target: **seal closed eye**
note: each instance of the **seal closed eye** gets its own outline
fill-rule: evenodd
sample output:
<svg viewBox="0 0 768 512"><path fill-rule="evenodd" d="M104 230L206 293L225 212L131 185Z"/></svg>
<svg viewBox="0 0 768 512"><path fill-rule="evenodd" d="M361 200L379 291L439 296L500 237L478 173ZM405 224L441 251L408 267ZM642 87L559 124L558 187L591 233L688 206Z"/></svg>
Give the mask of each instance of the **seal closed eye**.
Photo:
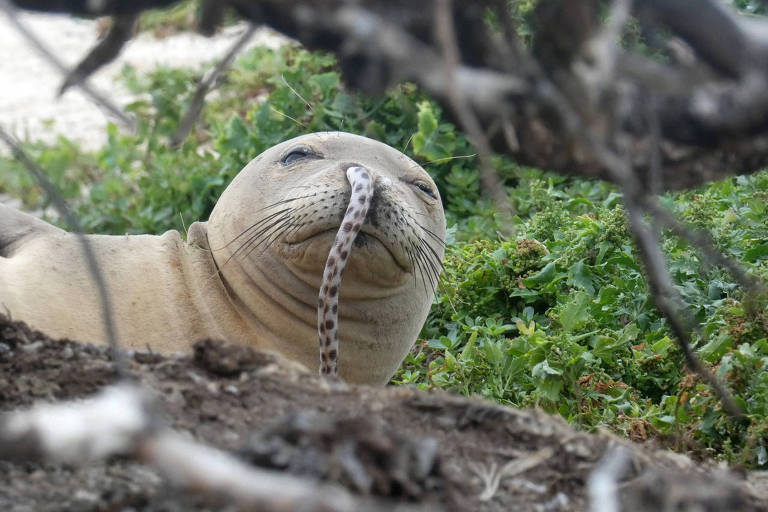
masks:
<svg viewBox="0 0 768 512"><path fill-rule="evenodd" d="M313 369L318 359L318 293L322 285L324 267L354 194L345 172L353 166L368 170L371 189L354 197L371 203L368 213L351 213L364 243L338 251L337 257L346 259L343 285L338 291L335 327L342 343L338 352L340 377L355 383L385 384L416 340L431 305L444 251L445 221L437 189L428 174L405 155L382 143L356 135L330 132L305 135L272 147L247 164L220 197L207 222L192 223L185 242L175 230L159 236L88 236L108 281L120 341L125 347L170 352L187 350L201 338L216 338L278 352ZM0 243L5 249L0 261L0 300L13 316L52 336L105 343L100 303L75 237L31 217L0 212Z"/></svg>
<svg viewBox="0 0 768 512"><path fill-rule="evenodd" d="M296 161L300 160L304 158L319 158L319 155L315 154L311 149L302 145L291 148L282 158L280 162L284 165L289 165Z"/></svg>

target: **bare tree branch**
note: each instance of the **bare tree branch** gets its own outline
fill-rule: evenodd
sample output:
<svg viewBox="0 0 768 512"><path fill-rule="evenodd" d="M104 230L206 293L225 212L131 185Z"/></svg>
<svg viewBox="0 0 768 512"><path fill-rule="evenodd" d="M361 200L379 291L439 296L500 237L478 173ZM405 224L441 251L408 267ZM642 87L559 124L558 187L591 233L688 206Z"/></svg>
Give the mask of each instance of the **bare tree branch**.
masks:
<svg viewBox="0 0 768 512"><path fill-rule="evenodd" d="M117 57L125 44L131 37L138 17L137 12L119 16L115 16L107 34L66 77L59 90L59 95L63 94L71 85L79 85L97 70Z"/></svg>
<svg viewBox="0 0 768 512"><path fill-rule="evenodd" d="M690 45L704 61L729 78L739 79L746 73L750 58L749 41L734 17L720 1L711 0L645 0L638 3L638 8L644 9L673 31ZM717 27L717 35L713 38L712 27Z"/></svg>
<svg viewBox="0 0 768 512"><path fill-rule="evenodd" d="M171 138L171 145L176 146L180 145L190 132L202 111L206 94L221 75L229 66L237 55L251 38L256 30L256 25L251 24L247 29L235 42L225 55L209 73L200 81L191 101L184 116L180 122L177 129Z"/></svg>
<svg viewBox="0 0 768 512"><path fill-rule="evenodd" d="M634 12L649 26L664 31L693 50L686 62L660 62L631 49L621 49L615 37L626 17L626 3L615 2L613 21L601 26L597 0L554 0L538 3L534 29L535 51L529 51L521 44L506 10L507 3L497 0L454 3L450 8L453 25L462 27L455 39L459 58L451 65L440 38L433 38L433 3L386 0L226 0L220 7L230 6L252 22L266 24L302 42L306 47L334 51L339 57L348 87L375 93L403 80L414 80L442 103L459 124L466 125L467 110L475 116L492 152L506 153L519 163L565 174L613 180L613 175L582 142L569 135L568 121L548 102L549 93L540 90L553 87L580 111L579 117L588 121L584 129L604 131L610 127L614 139L629 156L632 171L646 187L652 187L649 121L658 118L664 191L686 188L733 175L755 172L768 164L768 20L745 20L715 0L657 0L636 3ZM111 1L99 2L96 11L89 10L90 3L52 0L14 0L20 7L72 12L78 14L125 14L170 4L169 0L145 0L129 3ZM495 8L502 25L497 29L490 28L484 13ZM613 98L610 110L596 98ZM466 107L455 110L456 98Z"/></svg>
<svg viewBox="0 0 768 512"><path fill-rule="evenodd" d="M460 64L453 19L451 15L452 9L451 0L437 0L436 5L436 17L437 37L441 44L445 61L445 82L447 89L447 97L462 126L467 132L473 144L477 148L480 167L479 172L481 182L485 191L492 199L498 211L501 215L501 225L505 235L509 237L514 235L513 214L511 203L493 164L493 153L487 138L475 114L467 103L466 95L459 93L456 87L456 71Z"/></svg>
<svg viewBox="0 0 768 512"><path fill-rule="evenodd" d="M65 76L69 75L69 70L50 49L18 19L16 10L8 0L0 0L0 8L6 15L11 23L22 36L52 65ZM94 89L85 81L81 81L77 84L83 92L108 114L113 116L131 131L135 130L135 121L129 117L118 107L103 95Z"/></svg>
<svg viewBox="0 0 768 512"><path fill-rule="evenodd" d="M34 460L80 464L117 455L129 456L147 463L177 485L205 494L226 496L240 504L267 510L355 511L362 509L360 503L342 488L252 467L228 453L195 442L156 424L152 412L153 402L144 391L133 385L124 384L105 389L93 398L77 402L38 405L29 410L10 413L0 418L0 459L29 461Z"/></svg>
<svg viewBox="0 0 768 512"><path fill-rule="evenodd" d="M119 340L113 315L112 303L110 292L98 263L98 259L88 239L83 234L83 229L80 223L55 186L47 177L44 171L30 158L26 154L15 140L0 125L0 138L11 150L15 158L19 160L42 188L60 216L68 225L80 244L87 266L97 288L102 307L102 313L106 337L118 375L124 378L130 375L124 354L120 348Z"/></svg>
<svg viewBox="0 0 768 512"><path fill-rule="evenodd" d="M648 278L655 304L666 318L681 348L687 364L691 370L703 378L707 383L715 391L729 415L737 419L743 418L743 412L724 385L703 365L691 347L690 332L694 330L696 323L673 285L661 247L657 232L647 224L643 217L645 211L641 208L640 201L635 197L625 197L625 203L633 232Z"/></svg>

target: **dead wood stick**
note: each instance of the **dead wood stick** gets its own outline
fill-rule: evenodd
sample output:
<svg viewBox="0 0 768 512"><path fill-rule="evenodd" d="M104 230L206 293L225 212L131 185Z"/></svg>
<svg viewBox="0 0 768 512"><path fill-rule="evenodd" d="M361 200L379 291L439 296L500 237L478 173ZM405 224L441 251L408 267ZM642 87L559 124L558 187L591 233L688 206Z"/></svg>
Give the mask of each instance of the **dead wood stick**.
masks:
<svg viewBox="0 0 768 512"><path fill-rule="evenodd" d="M107 341L110 348L110 354L118 374L122 377L126 377L130 375L124 354L121 350L113 314L110 292L94 251L88 239L83 233L83 228L76 216L71 210L57 188L48 178L43 170L30 158L13 137L0 126L0 138L11 150L15 158L21 162L45 192L47 196L62 219L67 223L80 245L88 270L96 285L101 302L104 325Z"/></svg>
<svg viewBox="0 0 768 512"><path fill-rule="evenodd" d="M61 96L70 86L79 85L97 70L117 57L125 44L131 37L139 13L130 13L125 15L113 17L111 27L106 35L66 77L58 92Z"/></svg>
<svg viewBox="0 0 768 512"><path fill-rule="evenodd" d="M66 65L32 32L19 20L16 9L10 4L8 0L0 0L0 8L6 15L11 23L22 36L37 50L39 54L63 75L67 76L69 71ZM118 107L102 94L94 89L85 81L81 81L76 85L97 105L120 121L125 127L132 131L135 130L135 123L133 119L129 117Z"/></svg>
<svg viewBox="0 0 768 512"><path fill-rule="evenodd" d="M262 510L355 511L362 509L359 501L342 488L251 466L227 453L186 438L171 430L155 424L153 411L154 403L145 391L133 384L120 384L105 389L91 399L55 404L39 404L26 411L17 411L0 416L0 459L29 461L34 460L62 463L81 464L117 455L128 456L147 463L177 485L204 493L227 496L237 503Z"/></svg>
<svg viewBox="0 0 768 512"><path fill-rule="evenodd" d="M234 58L251 38L256 31L256 25L251 23L243 34L238 38L225 55L207 75L200 81L184 116L180 122L177 129L171 138L171 146L175 147L180 145L188 135L192 129L202 110L206 95L217 79L226 69L230 65Z"/></svg>
<svg viewBox="0 0 768 512"><path fill-rule="evenodd" d="M436 0L436 21L437 33L443 52L446 89L446 96L462 126L466 130L477 150L479 158L479 170L480 180L486 193L492 198L497 210L502 217L500 223L503 234L508 237L514 237L513 212L512 205L501 180L493 164L493 153L488 138L483 131L481 124L469 105L465 94L460 93L456 86L457 81L456 76L460 63L454 23L451 15L452 11L451 0Z"/></svg>

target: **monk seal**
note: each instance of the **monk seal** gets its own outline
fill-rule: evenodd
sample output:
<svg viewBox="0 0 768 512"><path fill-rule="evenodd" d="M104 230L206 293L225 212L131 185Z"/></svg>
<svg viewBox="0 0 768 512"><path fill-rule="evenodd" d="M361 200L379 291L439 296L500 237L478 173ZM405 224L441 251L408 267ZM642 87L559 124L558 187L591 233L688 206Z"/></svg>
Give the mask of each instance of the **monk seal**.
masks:
<svg viewBox="0 0 768 512"><path fill-rule="evenodd" d="M270 148L247 164L221 195L207 222L195 222L189 228L185 242L176 230L162 234L125 236L87 235L107 280L121 346L166 352L185 351L200 338L218 338L279 353L310 368L318 366L318 297L328 256L353 193L345 174L350 167L366 168L372 180L370 207L352 245L338 299L338 329L342 344L339 358L341 378L353 383L386 384L415 341L430 308L444 252L445 220L439 193L430 176L411 159L383 143L348 133L325 132L301 136ZM16 318L52 336L101 343L106 341L98 296L75 236L19 211L0 205L0 305Z"/></svg>

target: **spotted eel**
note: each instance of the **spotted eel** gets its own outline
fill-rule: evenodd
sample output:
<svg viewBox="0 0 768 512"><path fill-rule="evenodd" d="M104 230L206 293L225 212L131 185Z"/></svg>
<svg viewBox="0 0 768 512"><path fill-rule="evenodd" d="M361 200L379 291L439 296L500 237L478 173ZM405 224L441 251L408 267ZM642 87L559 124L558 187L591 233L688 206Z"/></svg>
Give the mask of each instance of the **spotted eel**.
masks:
<svg viewBox="0 0 768 512"><path fill-rule="evenodd" d="M371 205L373 182L370 172L366 168L359 166L350 166L345 172L351 187L351 193L349 204L335 238L325 265L318 301L318 331L320 351L320 375L338 376L339 329L338 314L338 300L342 275L349 257L351 248Z"/></svg>

